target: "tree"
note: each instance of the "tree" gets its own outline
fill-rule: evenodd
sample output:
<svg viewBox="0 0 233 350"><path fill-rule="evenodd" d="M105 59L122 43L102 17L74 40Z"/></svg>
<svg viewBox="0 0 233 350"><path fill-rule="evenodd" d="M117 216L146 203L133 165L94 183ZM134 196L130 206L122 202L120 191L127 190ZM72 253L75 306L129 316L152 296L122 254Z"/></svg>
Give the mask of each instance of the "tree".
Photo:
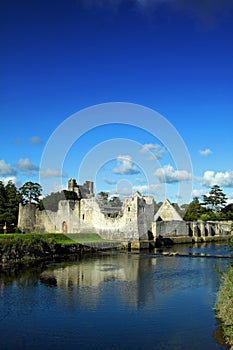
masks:
<svg viewBox="0 0 233 350"><path fill-rule="evenodd" d="M98 193L97 198L101 204L105 206L106 205L108 204L108 196L109 196L108 192L106 192L102 191Z"/></svg>
<svg viewBox="0 0 233 350"><path fill-rule="evenodd" d="M226 220L233 220L233 203L231 203L229 204L222 209L221 214L221 219Z"/></svg>
<svg viewBox="0 0 233 350"><path fill-rule="evenodd" d="M44 200L40 200L39 206L40 210L47 209L45 210L50 210L56 212L58 209L58 205L59 201L64 200L78 200L77 192L64 190L60 192L53 192L42 199Z"/></svg>
<svg viewBox="0 0 233 350"><path fill-rule="evenodd" d="M174 202L176 203L172 203L172 205L179 215L183 218L184 214L184 212L180 207L178 204L179 203Z"/></svg>
<svg viewBox="0 0 233 350"><path fill-rule="evenodd" d="M218 185L213 185L215 186L212 186L210 191L208 195L204 195L203 198L204 202L201 204L211 211L216 215L219 215L222 209L223 209L227 202L227 198L226 196Z"/></svg>
<svg viewBox="0 0 233 350"><path fill-rule="evenodd" d="M186 212L184 216L184 220L187 221L195 221L199 220L201 216L204 212L205 210L201 205L198 198L196 196L190 204L189 204Z"/></svg>
<svg viewBox="0 0 233 350"><path fill-rule="evenodd" d="M5 211L6 218L5 218L8 223L8 224L13 225L11 226L17 225L18 218L18 214L19 204L21 201L21 197L19 192L16 186L12 181L8 181L7 185L5 186L6 194L6 213Z"/></svg>
<svg viewBox="0 0 233 350"><path fill-rule="evenodd" d="M18 216L18 212L19 204L21 201L21 197L15 185L12 181L8 181L6 187L2 181L0 181L0 226L3 227L6 223L8 231L9 232L14 232L16 225L17 227Z"/></svg>
<svg viewBox="0 0 233 350"><path fill-rule="evenodd" d="M108 206L115 207L120 207L122 206L122 202L118 196L112 196L108 203L110 205Z"/></svg>
<svg viewBox="0 0 233 350"><path fill-rule="evenodd" d="M158 202L158 204L155 200L154 205L154 212L157 213L157 212L161 206L162 206L163 202Z"/></svg>
<svg viewBox="0 0 233 350"><path fill-rule="evenodd" d="M37 183L30 182L26 182L19 190L22 197L23 204L39 203L40 199L38 198L41 196L42 192L42 186Z"/></svg>
<svg viewBox="0 0 233 350"><path fill-rule="evenodd" d="M3 224L4 224L5 216L6 207L7 197L6 190L3 182L1 180L0 182L0 223Z"/></svg>
<svg viewBox="0 0 233 350"><path fill-rule="evenodd" d="M207 210L201 215L200 220L205 221L213 221L218 220L220 219L219 215L215 214L214 212L210 210Z"/></svg>

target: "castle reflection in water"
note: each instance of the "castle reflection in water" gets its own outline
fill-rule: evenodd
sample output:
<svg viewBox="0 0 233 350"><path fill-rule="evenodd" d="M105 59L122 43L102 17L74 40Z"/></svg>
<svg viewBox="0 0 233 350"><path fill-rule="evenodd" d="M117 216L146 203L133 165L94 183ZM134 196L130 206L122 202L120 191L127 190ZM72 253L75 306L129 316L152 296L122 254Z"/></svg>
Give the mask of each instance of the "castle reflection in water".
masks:
<svg viewBox="0 0 233 350"><path fill-rule="evenodd" d="M187 282L187 276L178 273L179 269L185 265L185 259L173 258L156 258L148 254L122 254L106 254L76 262L62 264L57 267L51 267L40 274L40 281L48 286L56 288L57 292L57 302L65 304L66 306L73 307L79 305L92 310L96 309L103 299L116 300L120 299L126 303L131 308L136 309L150 305L156 302L156 293L169 294L175 289L184 288ZM199 271L199 282L211 279L205 269ZM192 269L196 269L196 264L201 264L195 258L188 261ZM192 273L189 269L188 274ZM188 280L190 285L192 281Z"/></svg>
<svg viewBox="0 0 233 350"><path fill-rule="evenodd" d="M102 254L96 258L85 259L78 262L74 262L59 266L59 268L50 268L41 273L40 278L41 282L47 285L52 286L67 292L67 297L76 299L77 302L88 307L95 308L101 298L103 290L108 283L110 293L116 293L116 297L122 299L134 308L138 308L138 303L144 300L149 295L143 295L145 290L149 290L153 291L153 282L151 279L143 278L153 267L157 260L139 255L118 254L106 255Z"/></svg>

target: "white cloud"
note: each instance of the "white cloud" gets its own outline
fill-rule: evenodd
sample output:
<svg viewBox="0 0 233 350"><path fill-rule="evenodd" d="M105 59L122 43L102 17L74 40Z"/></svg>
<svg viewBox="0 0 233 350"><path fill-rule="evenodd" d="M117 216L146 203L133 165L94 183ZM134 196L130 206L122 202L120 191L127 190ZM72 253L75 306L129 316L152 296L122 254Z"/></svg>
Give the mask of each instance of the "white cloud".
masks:
<svg viewBox="0 0 233 350"><path fill-rule="evenodd" d="M67 175L62 173L58 170L56 170L48 168L49 169L41 170L40 173L41 178L59 177L67 177Z"/></svg>
<svg viewBox="0 0 233 350"><path fill-rule="evenodd" d="M131 175L140 173L140 172L137 166L133 164L131 156L127 155L119 155L117 158L118 162L118 166L117 167L113 169L113 173L123 175Z"/></svg>
<svg viewBox="0 0 233 350"><path fill-rule="evenodd" d="M39 145L43 143L43 142L40 137L36 136L34 136L29 139L29 140L32 145Z"/></svg>
<svg viewBox="0 0 233 350"><path fill-rule="evenodd" d="M51 193L52 192L60 192L66 189L64 185L60 183L54 182L53 185Z"/></svg>
<svg viewBox="0 0 233 350"><path fill-rule="evenodd" d="M137 191L144 195L149 195L158 194L159 191L161 187L157 184L143 185L130 186L130 183L129 185L121 186L120 185L117 189L117 195L119 195L121 198L126 197L132 196ZM116 195L116 193L115 191L113 195Z"/></svg>
<svg viewBox="0 0 233 350"><path fill-rule="evenodd" d="M123 187L119 187L117 190L117 193L121 198L124 197L132 196L133 195L133 191L132 187L128 186L121 186Z"/></svg>
<svg viewBox="0 0 233 350"><path fill-rule="evenodd" d="M152 160L161 159L164 152L166 152L166 149L160 145L158 144L153 144L149 143L151 144L144 144L140 150L140 153L145 154L149 153L151 154L150 159Z"/></svg>
<svg viewBox="0 0 233 350"><path fill-rule="evenodd" d="M103 181L108 184L111 185L113 185L117 184L117 181L112 179L109 179L105 176L103 176Z"/></svg>
<svg viewBox="0 0 233 350"><path fill-rule="evenodd" d="M7 176L9 177L4 177L0 178L0 182L1 181L5 184L3 185L7 185L8 182L11 181L17 186L20 187L21 185L21 181L14 176Z"/></svg>
<svg viewBox="0 0 233 350"><path fill-rule="evenodd" d="M209 171L205 171L203 177L200 179L196 179L203 185L209 187L216 185L228 187L233 187L233 171L220 172L216 172L208 170Z"/></svg>
<svg viewBox="0 0 233 350"><path fill-rule="evenodd" d="M8 176L12 175L16 175L17 171L11 167L11 165L4 160L0 160L0 175L8 175Z"/></svg>
<svg viewBox="0 0 233 350"><path fill-rule="evenodd" d="M29 158L20 158L16 164L16 166L17 170L24 173L24 174L28 176L32 176L34 172L39 171L39 167L31 162L30 162Z"/></svg>
<svg viewBox="0 0 233 350"><path fill-rule="evenodd" d="M171 165L167 165L162 168L159 168L155 171L154 176L158 178L161 183L172 183L184 181L189 181L193 179L192 174L191 174L185 170L175 170Z"/></svg>
<svg viewBox="0 0 233 350"><path fill-rule="evenodd" d="M135 192L137 191L143 194L157 194L160 188L160 185L156 184L151 184L148 186L149 185L133 186L133 191Z"/></svg>
<svg viewBox="0 0 233 350"><path fill-rule="evenodd" d="M200 150L199 153L203 156L207 156L213 153L212 152L210 149L203 149L205 150Z"/></svg>
<svg viewBox="0 0 233 350"><path fill-rule="evenodd" d="M149 143L151 144L144 144L140 150L141 153L147 153L147 152L159 149L161 146L158 144L153 144Z"/></svg>
<svg viewBox="0 0 233 350"><path fill-rule="evenodd" d="M231 193L227 195L228 199L227 197L227 205L230 204L232 204L233 202L233 193Z"/></svg>
<svg viewBox="0 0 233 350"><path fill-rule="evenodd" d="M198 198L202 197L202 196L207 194L208 192L207 190L203 189L193 189L192 193L191 194L193 198L197 197Z"/></svg>

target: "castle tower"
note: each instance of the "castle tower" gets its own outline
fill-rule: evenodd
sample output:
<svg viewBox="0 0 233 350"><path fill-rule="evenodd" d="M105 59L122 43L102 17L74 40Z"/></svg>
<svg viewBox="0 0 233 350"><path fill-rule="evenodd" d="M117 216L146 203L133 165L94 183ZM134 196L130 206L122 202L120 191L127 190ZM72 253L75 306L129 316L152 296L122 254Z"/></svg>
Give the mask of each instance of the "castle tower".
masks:
<svg viewBox="0 0 233 350"><path fill-rule="evenodd" d="M79 199L86 198L90 198L94 197L94 183L91 181L87 181L82 185L78 185L75 179L73 178L72 178L68 180L68 191L72 191L77 193Z"/></svg>
<svg viewBox="0 0 233 350"><path fill-rule="evenodd" d="M75 193L75 190L78 186L76 180L73 178L72 178L68 180L68 191L74 191Z"/></svg>

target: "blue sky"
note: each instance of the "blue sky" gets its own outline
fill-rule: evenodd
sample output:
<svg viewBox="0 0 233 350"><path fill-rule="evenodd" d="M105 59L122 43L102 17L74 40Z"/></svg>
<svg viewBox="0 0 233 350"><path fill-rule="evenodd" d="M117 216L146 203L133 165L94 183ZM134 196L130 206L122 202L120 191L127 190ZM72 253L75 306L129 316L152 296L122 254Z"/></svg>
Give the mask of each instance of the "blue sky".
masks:
<svg viewBox="0 0 233 350"><path fill-rule="evenodd" d="M229 198L233 198L233 161L232 150L233 108L233 6L231 1L225 0L185 1L179 0L109 0L7 1L3 0L0 6L1 39L0 73L1 150L0 161L0 177L4 182L13 179L18 186L28 181L41 182L45 194L65 187L69 177L77 178L80 183L86 180L95 180L95 191L107 190L111 194L129 195L136 190L154 196L157 202L168 198L173 202L185 203L194 196L206 193L212 185L219 184ZM127 104L139 105L158 112L164 122L164 139L160 138L159 125L160 117L136 114L127 126L122 114L117 120L108 110L103 123L91 106L106 104L107 110L110 103L125 102L125 120L127 121ZM177 149L177 140L183 141L183 149ZM49 148L53 146L53 151L45 163ZM82 110L89 110L90 121L85 114Z"/></svg>

